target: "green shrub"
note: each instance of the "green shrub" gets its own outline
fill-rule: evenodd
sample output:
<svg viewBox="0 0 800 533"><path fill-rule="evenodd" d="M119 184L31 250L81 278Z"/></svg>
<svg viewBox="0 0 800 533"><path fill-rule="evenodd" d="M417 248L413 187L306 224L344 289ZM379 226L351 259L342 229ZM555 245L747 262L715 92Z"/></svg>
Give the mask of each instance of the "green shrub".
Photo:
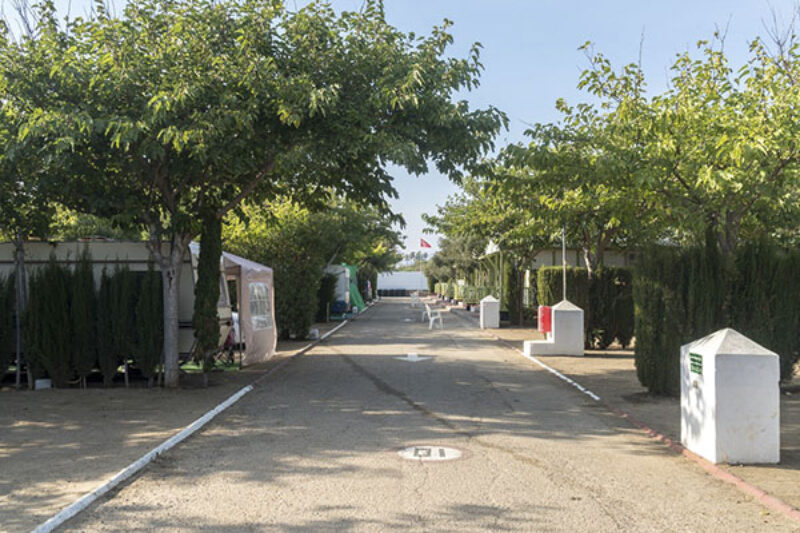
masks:
<svg viewBox="0 0 800 533"><path fill-rule="evenodd" d="M560 302L563 298L563 280L562 267L558 266L542 267L537 270L537 297L539 305L552 306ZM567 267L567 299L582 309L587 309L589 305L589 283L586 268Z"/></svg>
<svg viewBox="0 0 800 533"><path fill-rule="evenodd" d="M524 270L506 261L505 266L505 283L504 285L505 293L503 297L509 312L509 318L512 325L520 325L524 318L522 315L522 304L524 280Z"/></svg>
<svg viewBox="0 0 800 533"><path fill-rule="evenodd" d="M800 355L800 251L784 252L766 243L745 244L739 247L727 268L714 243L705 246L682 249L653 248L642 255L635 271L634 286L636 350L635 361L640 382L652 392L659 394L679 394L679 350L681 345L700 338L726 326L730 326L777 353L781 360L781 380L791 379L793 367Z"/></svg>
<svg viewBox="0 0 800 533"><path fill-rule="evenodd" d="M104 269L101 281L100 290L98 296L98 315L97 330L98 362L106 387L111 385L119 367L123 362L134 358L136 351L136 340L137 331L135 310L137 301L136 294L136 281L129 268L116 268L110 277Z"/></svg>
<svg viewBox="0 0 800 533"><path fill-rule="evenodd" d="M154 270L154 265L150 263L147 271L141 279L135 313L136 317L136 330L135 363L142 373L148 380L148 385L152 386L161 357L163 342L163 292L162 281L160 273Z"/></svg>
<svg viewBox="0 0 800 533"><path fill-rule="evenodd" d="M137 298L136 293L136 280L129 268L125 267L116 270L112 278L113 298L111 307L112 311L111 316L112 320L111 329L113 335L114 349L118 363L122 363L133 359L135 352L136 335L135 310Z"/></svg>
<svg viewBox="0 0 800 533"><path fill-rule="evenodd" d="M195 351L193 355L196 362L201 362L204 373L213 369L214 355L220 344L220 328L218 310L218 304L220 296L220 258L222 254L222 245L221 240L222 222L213 212L211 215L204 217L197 268L197 279L194 289L193 325L195 341Z"/></svg>
<svg viewBox="0 0 800 533"><path fill-rule="evenodd" d="M9 366L15 359L15 341L16 337L15 318L16 291L15 277L13 273L8 276L4 276L0 275L0 375L7 370Z"/></svg>
<svg viewBox="0 0 800 533"><path fill-rule="evenodd" d="M452 280L448 282L447 282L444 288L445 289L444 296L447 298L454 298L455 296L456 281Z"/></svg>
<svg viewBox="0 0 800 533"><path fill-rule="evenodd" d="M26 358L35 377L40 377L46 372L56 387L66 387L74 377L71 354L73 348L71 330L69 291L71 273L56 262L55 257L51 255L49 262L42 268L33 272L30 277L29 286L29 304L25 313L25 334Z"/></svg>
<svg viewBox="0 0 800 533"><path fill-rule="evenodd" d="M800 251L784 252L766 242L757 242L742 246L736 255L735 272L731 285L730 323L732 327L780 355L781 359L781 375L783 380L791 378L793 367L798 358L800 347Z"/></svg>
<svg viewBox="0 0 800 533"><path fill-rule="evenodd" d="M592 337L592 345L605 350L615 339L624 347L628 345L633 337L634 323L634 318L632 288L632 273L629 269L616 267L602 267L595 272L590 282L590 303L591 315L589 327Z"/></svg>
<svg viewBox="0 0 800 533"><path fill-rule="evenodd" d="M97 363L97 305L92 262L88 249L84 249L78 261L72 274L71 285L71 325L73 350L72 355L72 363L78 378L85 378L93 370Z"/></svg>
<svg viewBox="0 0 800 533"><path fill-rule="evenodd" d="M682 256L677 250L658 248L654 248L641 255L636 267L633 284L635 311L635 331L636 337L635 362L639 381L654 394L675 394L679 389L679 350L685 338L685 307L684 289L686 285L686 267Z"/></svg>
<svg viewBox="0 0 800 533"><path fill-rule="evenodd" d="M103 268L97 302L98 309L97 332L97 338L98 362L105 386L110 386L117 371L120 362L117 356L113 331L114 291L114 281Z"/></svg>

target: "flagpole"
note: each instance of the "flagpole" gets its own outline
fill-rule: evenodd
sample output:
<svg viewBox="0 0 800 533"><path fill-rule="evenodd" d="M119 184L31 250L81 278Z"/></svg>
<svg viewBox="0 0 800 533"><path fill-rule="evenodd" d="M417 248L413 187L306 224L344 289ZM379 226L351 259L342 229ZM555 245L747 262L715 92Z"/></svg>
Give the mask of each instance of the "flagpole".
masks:
<svg viewBox="0 0 800 533"><path fill-rule="evenodd" d="M562 276L563 296L563 300L567 300L567 270L566 253L565 230L565 226L562 226Z"/></svg>

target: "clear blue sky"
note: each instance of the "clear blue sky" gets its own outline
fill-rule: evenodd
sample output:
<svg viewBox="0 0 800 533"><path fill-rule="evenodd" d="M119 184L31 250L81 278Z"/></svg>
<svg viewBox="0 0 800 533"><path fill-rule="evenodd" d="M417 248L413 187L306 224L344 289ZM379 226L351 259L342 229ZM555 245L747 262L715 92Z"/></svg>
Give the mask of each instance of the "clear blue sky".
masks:
<svg viewBox="0 0 800 533"><path fill-rule="evenodd" d="M574 103L588 98L576 89L579 72L587 66L587 59L577 48L586 41L594 41L596 50L605 54L617 65L638 61L640 39L644 33L642 62L651 92L662 91L665 87L669 68L677 52L694 49L698 40L711 38L716 27L727 28L726 50L734 67L746 61L748 42L764 32L764 24L771 24L773 9L785 25L791 18L796 0L623 0L386 0L387 21L402 30L426 33L445 18L452 20L455 41L450 54L463 57L474 41L483 43L482 61L486 68L478 90L463 95L475 108L493 105L506 112L510 119L510 129L497 137L498 146L524 140L523 133L528 124L559 120L553 104L560 96ZM407 251L417 251L421 236L436 246L438 237L424 235L421 214L433 212L457 187L436 173L418 177L408 176L402 169L393 169L400 198L392 206L406 218ZM362 4L362 0L332 0L336 9L357 10ZM72 14L84 14L90 0L72 0ZM62 11L71 3L67 0L55 0ZM305 4L303 0L287 0L288 6ZM6 12L10 11L9 0L0 0ZM123 5L123 0L116 0L117 8Z"/></svg>

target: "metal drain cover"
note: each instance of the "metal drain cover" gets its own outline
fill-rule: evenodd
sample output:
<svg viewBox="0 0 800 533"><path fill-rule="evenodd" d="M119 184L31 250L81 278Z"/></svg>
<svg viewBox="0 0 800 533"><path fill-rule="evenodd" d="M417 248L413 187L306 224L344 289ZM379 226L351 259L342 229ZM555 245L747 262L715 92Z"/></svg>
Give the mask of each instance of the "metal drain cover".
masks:
<svg viewBox="0 0 800 533"><path fill-rule="evenodd" d="M431 461L446 461L459 459L463 456L462 451L455 448L435 445L416 445L402 449L398 453L403 459L426 462Z"/></svg>

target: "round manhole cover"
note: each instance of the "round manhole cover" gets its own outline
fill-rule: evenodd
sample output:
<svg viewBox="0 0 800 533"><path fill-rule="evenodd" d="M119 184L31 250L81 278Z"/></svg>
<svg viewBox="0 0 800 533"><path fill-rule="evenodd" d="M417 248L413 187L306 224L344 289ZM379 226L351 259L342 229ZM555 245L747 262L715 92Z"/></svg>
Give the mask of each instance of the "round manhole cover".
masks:
<svg viewBox="0 0 800 533"><path fill-rule="evenodd" d="M398 453L403 459L419 461L446 461L458 459L462 457L462 451L455 448L435 445L416 445L401 449Z"/></svg>

